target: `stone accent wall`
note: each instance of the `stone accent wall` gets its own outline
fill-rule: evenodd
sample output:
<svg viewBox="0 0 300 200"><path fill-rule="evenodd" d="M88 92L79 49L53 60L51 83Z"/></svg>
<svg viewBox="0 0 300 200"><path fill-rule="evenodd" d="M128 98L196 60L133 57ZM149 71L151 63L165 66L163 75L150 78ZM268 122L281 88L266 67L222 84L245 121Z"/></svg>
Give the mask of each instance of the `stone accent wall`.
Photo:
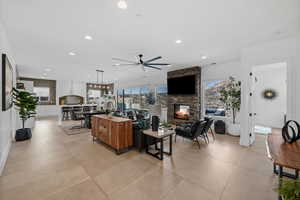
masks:
<svg viewBox="0 0 300 200"><path fill-rule="evenodd" d="M195 80L196 87L196 91L195 95L168 95L167 101L168 103L168 122L179 124L187 121L183 120L177 119L174 119L174 104L180 104L190 106L190 121L194 120L198 120L200 119L201 109L201 103L200 99L201 93L201 68L197 66L193 67L174 71L169 71L167 77L170 78L181 77L190 75L194 75L196 76Z"/></svg>

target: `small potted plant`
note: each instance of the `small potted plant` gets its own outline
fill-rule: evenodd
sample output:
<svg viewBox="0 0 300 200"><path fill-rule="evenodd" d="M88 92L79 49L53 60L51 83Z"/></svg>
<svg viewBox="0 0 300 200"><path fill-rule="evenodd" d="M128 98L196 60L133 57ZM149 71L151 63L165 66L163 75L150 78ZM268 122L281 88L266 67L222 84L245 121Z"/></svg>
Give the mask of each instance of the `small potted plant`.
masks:
<svg viewBox="0 0 300 200"><path fill-rule="evenodd" d="M236 136L239 136L240 134L240 124L237 124L236 121L236 117L237 113L240 109L241 101L241 83L240 81L236 81L235 78L231 77L230 76L229 81L225 87L221 89L220 94L220 101L222 101L225 105L227 109L231 109L232 113L232 122L229 122L228 125L228 130L229 134Z"/></svg>
<svg viewBox="0 0 300 200"><path fill-rule="evenodd" d="M35 116L36 114L36 108L38 101L38 99L30 93L26 91L16 90L18 89L13 88L13 101L16 108L19 112L19 116L22 121L22 128L17 130L16 133L15 137L16 141L21 141L32 138L31 128L25 128L25 122L30 118Z"/></svg>
<svg viewBox="0 0 300 200"><path fill-rule="evenodd" d="M296 180L290 179L281 179L282 183L281 182L281 187L277 189L277 191L282 198L284 200L300 200L300 182Z"/></svg>

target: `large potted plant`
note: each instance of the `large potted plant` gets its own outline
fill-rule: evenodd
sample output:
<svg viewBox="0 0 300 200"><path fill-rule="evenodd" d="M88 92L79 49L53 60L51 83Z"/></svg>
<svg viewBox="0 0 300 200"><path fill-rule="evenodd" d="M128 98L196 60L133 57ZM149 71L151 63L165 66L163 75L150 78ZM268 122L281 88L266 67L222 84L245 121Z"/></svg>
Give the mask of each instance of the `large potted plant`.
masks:
<svg viewBox="0 0 300 200"><path fill-rule="evenodd" d="M232 112L232 121L231 121L227 124L228 126L228 130L229 134L236 136L239 136L240 134L240 124L237 124L236 121L237 112L240 110L241 100L241 83L240 81L236 81L235 78L231 77L230 77L228 82L225 86L225 87L221 89L220 94L221 95L220 100L225 104L226 108L231 110Z"/></svg>
<svg viewBox="0 0 300 200"><path fill-rule="evenodd" d="M277 190L279 194L282 198L284 200L299 200L300 198L300 182L296 180L288 179L281 179L281 188L280 186Z"/></svg>
<svg viewBox="0 0 300 200"><path fill-rule="evenodd" d="M25 122L30 118L35 116L36 114L36 108L38 101L38 99L30 93L26 91L21 91L14 88L13 89L13 101L16 108L19 112L19 116L22 122L22 128L17 130L16 133L15 137L16 141L21 141L32 138L31 128L25 128Z"/></svg>
<svg viewBox="0 0 300 200"><path fill-rule="evenodd" d="M146 96L146 102L150 105L154 105L156 101L155 102L155 97L154 92L150 91L152 92L147 93Z"/></svg>

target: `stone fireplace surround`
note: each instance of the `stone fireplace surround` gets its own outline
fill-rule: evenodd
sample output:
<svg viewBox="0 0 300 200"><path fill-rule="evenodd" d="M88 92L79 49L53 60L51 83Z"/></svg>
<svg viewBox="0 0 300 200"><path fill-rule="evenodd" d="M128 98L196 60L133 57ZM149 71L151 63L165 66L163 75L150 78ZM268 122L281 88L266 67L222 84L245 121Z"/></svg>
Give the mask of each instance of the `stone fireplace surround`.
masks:
<svg viewBox="0 0 300 200"><path fill-rule="evenodd" d="M167 76L169 80L169 78L184 77L182 76L194 75L196 76L195 81L196 86L196 90L195 95L168 95L167 101L168 109L168 122L178 124L186 122L188 120L176 119L174 117L174 105L177 104L185 105L190 106L190 114L189 121L198 120L200 119L201 107L201 96L200 98L201 92L201 68L197 66L189 68L187 68L168 72Z"/></svg>

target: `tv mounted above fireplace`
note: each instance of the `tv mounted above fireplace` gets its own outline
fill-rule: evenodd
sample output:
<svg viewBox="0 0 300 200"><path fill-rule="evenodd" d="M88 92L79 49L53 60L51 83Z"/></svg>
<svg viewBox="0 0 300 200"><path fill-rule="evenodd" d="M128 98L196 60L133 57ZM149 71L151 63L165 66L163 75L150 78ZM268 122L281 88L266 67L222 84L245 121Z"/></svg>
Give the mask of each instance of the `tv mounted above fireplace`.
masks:
<svg viewBox="0 0 300 200"><path fill-rule="evenodd" d="M196 79L195 75L188 75L190 76L186 76L180 77L170 78L167 80L168 90L168 94L171 95L194 95L196 92Z"/></svg>
<svg viewBox="0 0 300 200"><path fill-rule="evenodd" d="M190 116L190 106L178 104L174 104L174 119L189 120Z"/></svg>

